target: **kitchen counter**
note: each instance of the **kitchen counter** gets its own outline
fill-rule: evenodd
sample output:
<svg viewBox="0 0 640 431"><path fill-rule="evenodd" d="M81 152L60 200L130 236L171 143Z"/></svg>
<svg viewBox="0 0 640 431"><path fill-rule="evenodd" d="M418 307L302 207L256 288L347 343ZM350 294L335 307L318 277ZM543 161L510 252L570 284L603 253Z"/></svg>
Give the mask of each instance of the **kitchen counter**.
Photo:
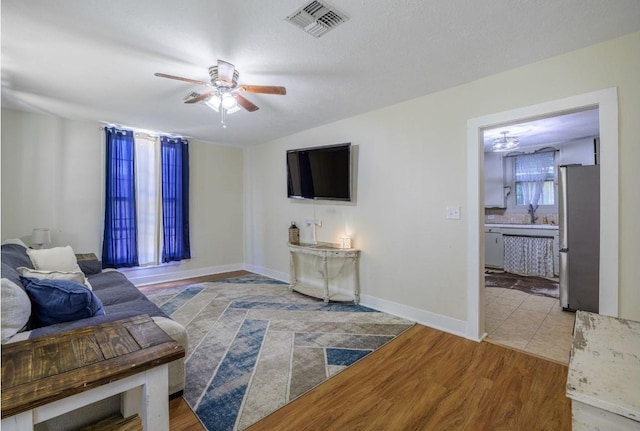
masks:
<svg viewBox="0 0 640 431"><path fill-rule="evenodd" d="M499 224L485 223L485 227L492 228L501 228L524 229L542 229L557 230L559 229L558 225L546 224Z"/></svg>

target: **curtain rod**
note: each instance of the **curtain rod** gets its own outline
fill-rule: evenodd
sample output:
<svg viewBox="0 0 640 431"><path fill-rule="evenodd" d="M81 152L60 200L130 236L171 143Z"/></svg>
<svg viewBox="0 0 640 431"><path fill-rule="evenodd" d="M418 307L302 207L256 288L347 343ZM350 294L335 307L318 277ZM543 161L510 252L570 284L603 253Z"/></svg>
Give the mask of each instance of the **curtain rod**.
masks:
<svg viewBox="0 0 640 431"><path fill-rule="evenodd" d="M187 140L187 138L182 136L173 136L169 134L158 133L157 135L152 134L143 132L138 132L131 128L127 127L122 128L132 131L136 137L151 138L156 138L161 136L165 136L169 139L173 139L177 140L178 139ZM110 127L104 126L100 126L97 130L103 131ZM114 126L112 127L118 129L120 126Z"/></svg>
<svg viewBox="0 0 640 431"><path fill-rule="evenodd" d="M529 155L542 153L551 152L558 152L561 150L556 148L550 147L547 147L534 151L530 153L522 152L512 152L505 155L504 157L515 157L525 155Z"/></svg>

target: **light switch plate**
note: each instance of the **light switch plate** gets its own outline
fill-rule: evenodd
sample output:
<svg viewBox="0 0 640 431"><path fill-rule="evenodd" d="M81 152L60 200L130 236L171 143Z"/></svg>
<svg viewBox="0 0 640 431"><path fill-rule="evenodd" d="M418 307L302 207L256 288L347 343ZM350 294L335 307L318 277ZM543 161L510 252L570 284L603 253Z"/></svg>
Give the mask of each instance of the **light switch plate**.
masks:
<svg viewBox="0 0 640 431"><path fill-rule="evenodd" d="M460 206L447 206L446 211L446 218L449 219L456 219L456 220L460 219Z"/></svg>

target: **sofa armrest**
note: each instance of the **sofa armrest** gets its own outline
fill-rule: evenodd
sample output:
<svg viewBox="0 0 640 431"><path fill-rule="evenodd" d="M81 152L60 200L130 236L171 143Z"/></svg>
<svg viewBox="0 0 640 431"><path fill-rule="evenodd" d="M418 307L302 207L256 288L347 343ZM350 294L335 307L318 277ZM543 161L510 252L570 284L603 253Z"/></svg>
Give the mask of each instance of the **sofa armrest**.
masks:
<svg viewBox="0 0 640 431"><path fill-rule="evenodd" d="M185 357L181 358L169 363L169 394L173 395L184 390L185 384L185 367L184 363L188 353L188 338L186 330L181 324L169 318L157 316L151 318L156 324L174 340L180 344L185 349Z"/></svg>

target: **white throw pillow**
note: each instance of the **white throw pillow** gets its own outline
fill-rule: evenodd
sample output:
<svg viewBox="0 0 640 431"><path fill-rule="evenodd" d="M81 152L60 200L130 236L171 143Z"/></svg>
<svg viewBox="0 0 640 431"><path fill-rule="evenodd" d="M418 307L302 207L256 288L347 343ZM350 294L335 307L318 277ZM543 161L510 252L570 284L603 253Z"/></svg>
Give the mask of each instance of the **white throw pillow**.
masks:
<svg viewBox="0 0 640 431"><path fill-rule="evenodd" d="M31 303L29 297L23 289L15 283L6 278L1 278L1 297L0 301L1 323L1 341L3 343L16 334L24 329L28 322L31 314Z"/></svg>
<svg viewBox="0 0 640 431"><path fill-rule="evenodd" d="M92 290L92 286L86 278L83 272L79 271L54 271L36 270L25 267L18 267L17 270L22 276L31 278L61 280L72 281L80 284L84 284L89 290Z"/></svg>
<svg viewBox="0 0 640 431"><path fill-rule="evenodd" d="M35 269L49 271L67 271L74 272L81 271L73 250L69 245L64 247L57 247L49 249L27 249L27 253Z"/></svg>

